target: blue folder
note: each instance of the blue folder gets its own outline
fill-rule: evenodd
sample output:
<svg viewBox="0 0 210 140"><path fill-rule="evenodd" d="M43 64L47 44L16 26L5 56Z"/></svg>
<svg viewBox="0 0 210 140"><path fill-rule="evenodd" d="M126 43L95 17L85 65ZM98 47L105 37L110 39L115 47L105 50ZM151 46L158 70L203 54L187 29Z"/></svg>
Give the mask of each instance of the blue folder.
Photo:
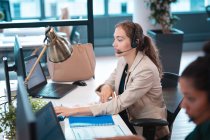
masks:
<svg viewBox="0 0 210 140"><path fill-rule="evenodd" d="M104 115L102 116L73 116L69 117L70 128L71 127L78 127L93 126L111 125L114 125L114 122L111 115Z"/></svg>

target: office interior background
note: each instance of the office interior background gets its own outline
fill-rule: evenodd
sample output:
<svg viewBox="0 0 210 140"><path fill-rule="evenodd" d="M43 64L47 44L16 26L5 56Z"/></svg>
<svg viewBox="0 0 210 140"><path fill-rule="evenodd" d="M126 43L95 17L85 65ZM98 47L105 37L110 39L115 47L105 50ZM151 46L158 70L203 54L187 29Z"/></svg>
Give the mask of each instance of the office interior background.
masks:
<svg viewBox="0 0 210 140"><path fill-rule="evenodd" d="M149 29L144 25L150 24L146 17L142 18L146 13L144 1L132 0L93 0L94 29L94 44L96 56L107 55L113 55L112 45L114 26L117 22L126 19L132 20L136 22L140 22L145 31ZM67 7L69 11L69 18L74 19L87 19L87 0L26 0L10 0L10 4L11 14L12 20L59 20L61 16L61 8ZM210 4L210 0L178 0L178 2L172 4L171 9L172 13L178 16L180 19L175 25L174 27L184 32L184 39L183 50L198 50L200 49L197 44L201 43L209 38L210 34L210 27L209 29L210 22L206 20L207 16L205 10L205 6ZM83 43L87 42L87 30L86 26L75 26L76 30L80 33L80 38L79 42Z"/></svg>
<svg viewBox="0 0 210 140"><path fill-rule="evenodd" d="M114 54L112 45L114 28L115 24L120 21L127 19L132 20L141 24L146 34L147 30L154 28L159 28L150 25L150 23L147 19L148 14L145 6L143 0L93 0L94 30L94 51L97 58L98 62L103 62L96 67L96 75L100 75L102 73L98 71L104 71L103 67L114 67L116 63L116 60L113 60ZM208 40L210 40L210 21L207 21L207 15L205 10L205 6L210 5L210 0L178 0L178 3L172 4L171 9L172 13L178 16L181 19L175 24L174 28L184 31L183 53L186 53L185 61L180 64L187 64L191 59L196 57L201 54L202 45ZM61 20L61 9L67 7L69 12L69 19L87 19L87 0L10 0L10 5L11 15L12 21L38 21L42 20L45 21ZM187 123L186 117L180 116L183 121L177 125L177 131L174 132L178 135L180 133L185 133L181 136L186 136L192 129L194 125ZM79 40L76 42L83 43L88 43L87 31L87 27L82 25L71 27L79 33ZM7 49L3 50L1 48L0 53L1 57L7 55L10 60L11 64L13 59L12 50ZM2 67L2 59L0 62L1 69L0 72L0 80L4 79ZM110 74L101 75L99 82L102 82ZM179 129L185 125L188 125L188 131L182 130ZM24 28L21 32L25 32ZM110 73L112 71L107 68ZM106 66L103 65L105 61ZM184 65L180 67L183 69ZM14 78L12 75L10 79ZM25 51L28 53L28 50Z"/></svg>

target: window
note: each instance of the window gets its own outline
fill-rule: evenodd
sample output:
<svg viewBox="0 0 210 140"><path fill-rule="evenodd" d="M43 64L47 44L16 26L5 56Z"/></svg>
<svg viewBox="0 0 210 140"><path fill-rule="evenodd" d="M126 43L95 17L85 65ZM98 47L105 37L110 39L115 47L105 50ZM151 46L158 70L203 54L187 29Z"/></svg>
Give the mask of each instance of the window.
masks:
<svg viewBox="0 0 210 140"><path fill-rule="evenodd" d="M10 2L11 14L13 18L27 18L36 17L36 18L40 17L41 14L40 9L40 1L38 0L10 0ZM33 12L32 10L33 8Z"/></svg>
<svg viewBox="0 0 210 140"><path fill-rule="evenodd" d="M109 9L108 14L118 14L131 13L129 14L133 13L133 0L109 0L108 7Z"/></svg>
<svg viewBox="0 0 210 140"><path fill-rule="evenodd" d="M66 8L68 9L70 17L74 17L79 18L88 16L87 15L87 0L10 0L10 6L13 20L14 19L30 19L30 18L34 19L38 19L49 18L56 19L60 17L61 13L61 9ZM132 0L93 0L93 11L94 15L99 15L120 14L132 14L133 12L133 7L134 1ZM42 1L44 1L44 4L41 4Z"/></svg>
<svg viewBox="0 0 210 140"><path fill-rule="evenodd" d="M97 7L98 8L93 8L93 14L96 15L104 15L105 13L105 9L104 0L93 0L93 7Z"/></svg>
<svg viewBox="0 0 210 140"><path fill-rule="evenodd" d="M178 2L174 4L173 3L171 8L173 13L174 12L192 12L205 11L205 7L206 5L210 5L210 0L178 0Z"/></svg>
<svg viewBox="0 0 210 140"><path fill-rule="evenodd" d="M87 0L45 0L45 13L46 17L57 17L61 15L61 9L64 8L68 8L70 18L72 16L76 16L80 17L83 16L87 16Z"/></svg>

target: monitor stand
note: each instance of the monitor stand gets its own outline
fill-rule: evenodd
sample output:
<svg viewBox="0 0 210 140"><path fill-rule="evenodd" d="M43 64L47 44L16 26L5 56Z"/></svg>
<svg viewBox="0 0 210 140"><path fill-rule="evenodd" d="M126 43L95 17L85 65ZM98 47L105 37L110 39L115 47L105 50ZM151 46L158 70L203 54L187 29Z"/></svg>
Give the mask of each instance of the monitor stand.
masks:
<svg viewBox="0 0 210 140"><path fill-rule="evenodd" d="M11 93L10 82L9 71L15 71L16 69L15 65L11 66L8 66L8 64L7 57L3 57L2 59L3 61L4 69L5 77L6 87L8 102L10 106L11 104L11 100L12 102L11 97Z"/></svg>

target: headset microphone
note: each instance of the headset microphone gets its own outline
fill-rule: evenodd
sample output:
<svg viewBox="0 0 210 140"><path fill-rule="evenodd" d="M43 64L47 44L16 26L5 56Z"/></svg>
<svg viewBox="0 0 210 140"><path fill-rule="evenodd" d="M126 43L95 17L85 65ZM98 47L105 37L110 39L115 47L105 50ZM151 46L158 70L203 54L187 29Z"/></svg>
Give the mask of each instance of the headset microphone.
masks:
<svg viewBox="0 0 210 140"><path fill-rule="evenodd" d="M125 51L118 51L115 53L120 54L121 54L125 52L127 52L133 49L132 47L131 49L129 49Z"/></svg>

